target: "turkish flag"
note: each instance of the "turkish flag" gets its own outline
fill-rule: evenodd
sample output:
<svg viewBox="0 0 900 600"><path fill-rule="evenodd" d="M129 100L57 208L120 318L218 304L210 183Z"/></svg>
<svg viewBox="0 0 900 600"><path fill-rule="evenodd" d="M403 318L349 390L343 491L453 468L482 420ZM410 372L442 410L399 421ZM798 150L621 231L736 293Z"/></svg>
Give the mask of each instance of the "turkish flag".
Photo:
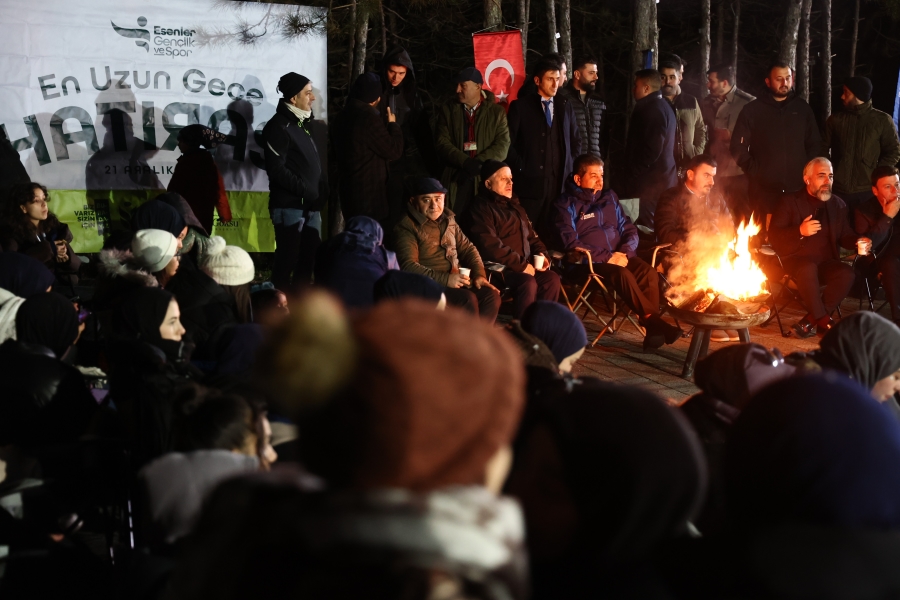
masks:
<svg viewBox="0 0 900 600"><path fill-rule="evenodd" d="M506 32L483 33L473 35L473 43L476 68L481 72L484 79L484 88L494 93L497 102L503 105L508 110L509 104L517 98L518 92L525 80L525 66L520 31L515 30Z"/></svg>

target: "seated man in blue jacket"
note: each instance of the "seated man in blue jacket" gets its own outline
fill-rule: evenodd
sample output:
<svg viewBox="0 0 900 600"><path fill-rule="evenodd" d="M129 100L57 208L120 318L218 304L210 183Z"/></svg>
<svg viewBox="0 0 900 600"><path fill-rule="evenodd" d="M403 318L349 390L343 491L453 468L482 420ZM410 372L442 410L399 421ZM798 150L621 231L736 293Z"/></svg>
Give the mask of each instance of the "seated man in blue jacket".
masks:
<svg viewBox="0 0 900 600"><path fill-rule="evenodd" d="M594 272L601 276L608 288L615 290L629 307L639 316L641 324L648 330L643 344L645 350L660 348L664 343L673 344L682 333L679 328L666 322L660 317L658 275L650 265L636 256L638 241L638 230L625 214L614 191L603 189L603 160L593 155L586 154L578 157L573 164L574 171L567 181L565 190L555 203L555 223L565 250L569 253L569 261L575 263L573 269L587 271L585 250L590 253Z"/></svg>

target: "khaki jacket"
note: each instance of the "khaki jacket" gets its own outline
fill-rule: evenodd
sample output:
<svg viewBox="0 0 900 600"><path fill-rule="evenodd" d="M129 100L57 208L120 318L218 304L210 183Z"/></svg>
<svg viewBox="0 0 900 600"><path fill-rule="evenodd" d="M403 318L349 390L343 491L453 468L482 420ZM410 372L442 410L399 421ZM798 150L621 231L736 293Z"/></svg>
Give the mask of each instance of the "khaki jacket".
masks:
<svg viewBox="0 0 900 600"><path fill-rule="evenodd" d="M674 151L675 162L677 167L682 167L692 158L703 153L707 143L707 132L697 98L687 93L681 93L676 97L672 106L676 114L676 124L677 130Z"/></svg>
<svg viewBox="0 0 900 600"><path fill-rule="evenodd" d="M447 287L450 272L458 272L459 267L470 268L472 281L478 277L485 277L485 269L481 258L476 248L460 229L452 212L446 208L437 221L432 221L417 211L410 208L404 218L395 226L394 231L397 258L402 270L426 276Z"/></svg>
<svg viewBox="0 0 900 600"><path fill-rule="evenodd" d="M717 176L724 177L743 175L742 171L735 161L730 151L731 136L740 113L747 104L757 98L735 87L726 94L724 101L719 106L711 95L701 100L701 109L709 135L709 143L708 152L717 162Z"/></svg>

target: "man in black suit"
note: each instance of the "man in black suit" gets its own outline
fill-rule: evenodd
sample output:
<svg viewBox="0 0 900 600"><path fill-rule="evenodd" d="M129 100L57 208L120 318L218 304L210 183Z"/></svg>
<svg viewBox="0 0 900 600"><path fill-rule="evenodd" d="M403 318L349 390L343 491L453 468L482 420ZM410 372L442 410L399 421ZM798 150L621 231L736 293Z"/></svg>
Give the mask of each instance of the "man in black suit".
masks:
<svg viewBox="0 0 900 600"><path fill-rule="evenodd" d="M803 170L804 189L785 196L776 208L769 231L771 245L781 257L785 269L795 280L801 298L808 314L792 328L803 338L827 331L835 324L830 316L850 291L855 279L853 268L840 260L839 245L849 249L855 248L858 237L849 224L847 207L842 199L832 194L833 170L831 162L820 156L810 161ZM825 289L820 292L822 283Z"/></svg>
<svg viewBox="0 0 900 600"><path fill-rule="evenodd" d="M660 92L662 82L660 72L647 68L636 73L633 94L636 101L632 115L626 142L622 192L623 198L640 198L640 210L639 223L648 226L653 226L656 204L662 192L677 185L677 175L674 154L676 130L676 115Z"/></svg>
<svg viewBox="0 0 900 600"><path fill-rule="evenodd" d="M571 172L574 158L582 153L582 142L573 107L566 98L556 95L561 81L560 64L552 59L542 59L537 65L534 72L534 81L537 87L537 93L524 95L510 105L508 120L511 144L506 162L513 170L514 190L531 221L535 223L539 232L547 224L549 208L563 189L564 177Z"/></svg>

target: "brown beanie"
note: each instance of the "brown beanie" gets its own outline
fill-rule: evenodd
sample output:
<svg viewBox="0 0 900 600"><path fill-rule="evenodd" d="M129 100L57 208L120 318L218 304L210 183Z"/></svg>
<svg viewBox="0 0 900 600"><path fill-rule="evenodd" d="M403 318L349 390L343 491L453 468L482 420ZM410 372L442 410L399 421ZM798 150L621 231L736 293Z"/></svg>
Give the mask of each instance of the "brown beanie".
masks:
<svg viewBox="0 0 900 600"><path fill-rule="evenodd" d="M432 304L416 299L383 302L352 323L357 347L357 363L352 382L323 409L300 416L301 446L304 463L334 487L360 489L398 487L421 492L452 485L484 484L487 463L500 448L510 443L518 425L525 397L525 377L521 356L507 334L460 310L436 311Z"/></svg>

